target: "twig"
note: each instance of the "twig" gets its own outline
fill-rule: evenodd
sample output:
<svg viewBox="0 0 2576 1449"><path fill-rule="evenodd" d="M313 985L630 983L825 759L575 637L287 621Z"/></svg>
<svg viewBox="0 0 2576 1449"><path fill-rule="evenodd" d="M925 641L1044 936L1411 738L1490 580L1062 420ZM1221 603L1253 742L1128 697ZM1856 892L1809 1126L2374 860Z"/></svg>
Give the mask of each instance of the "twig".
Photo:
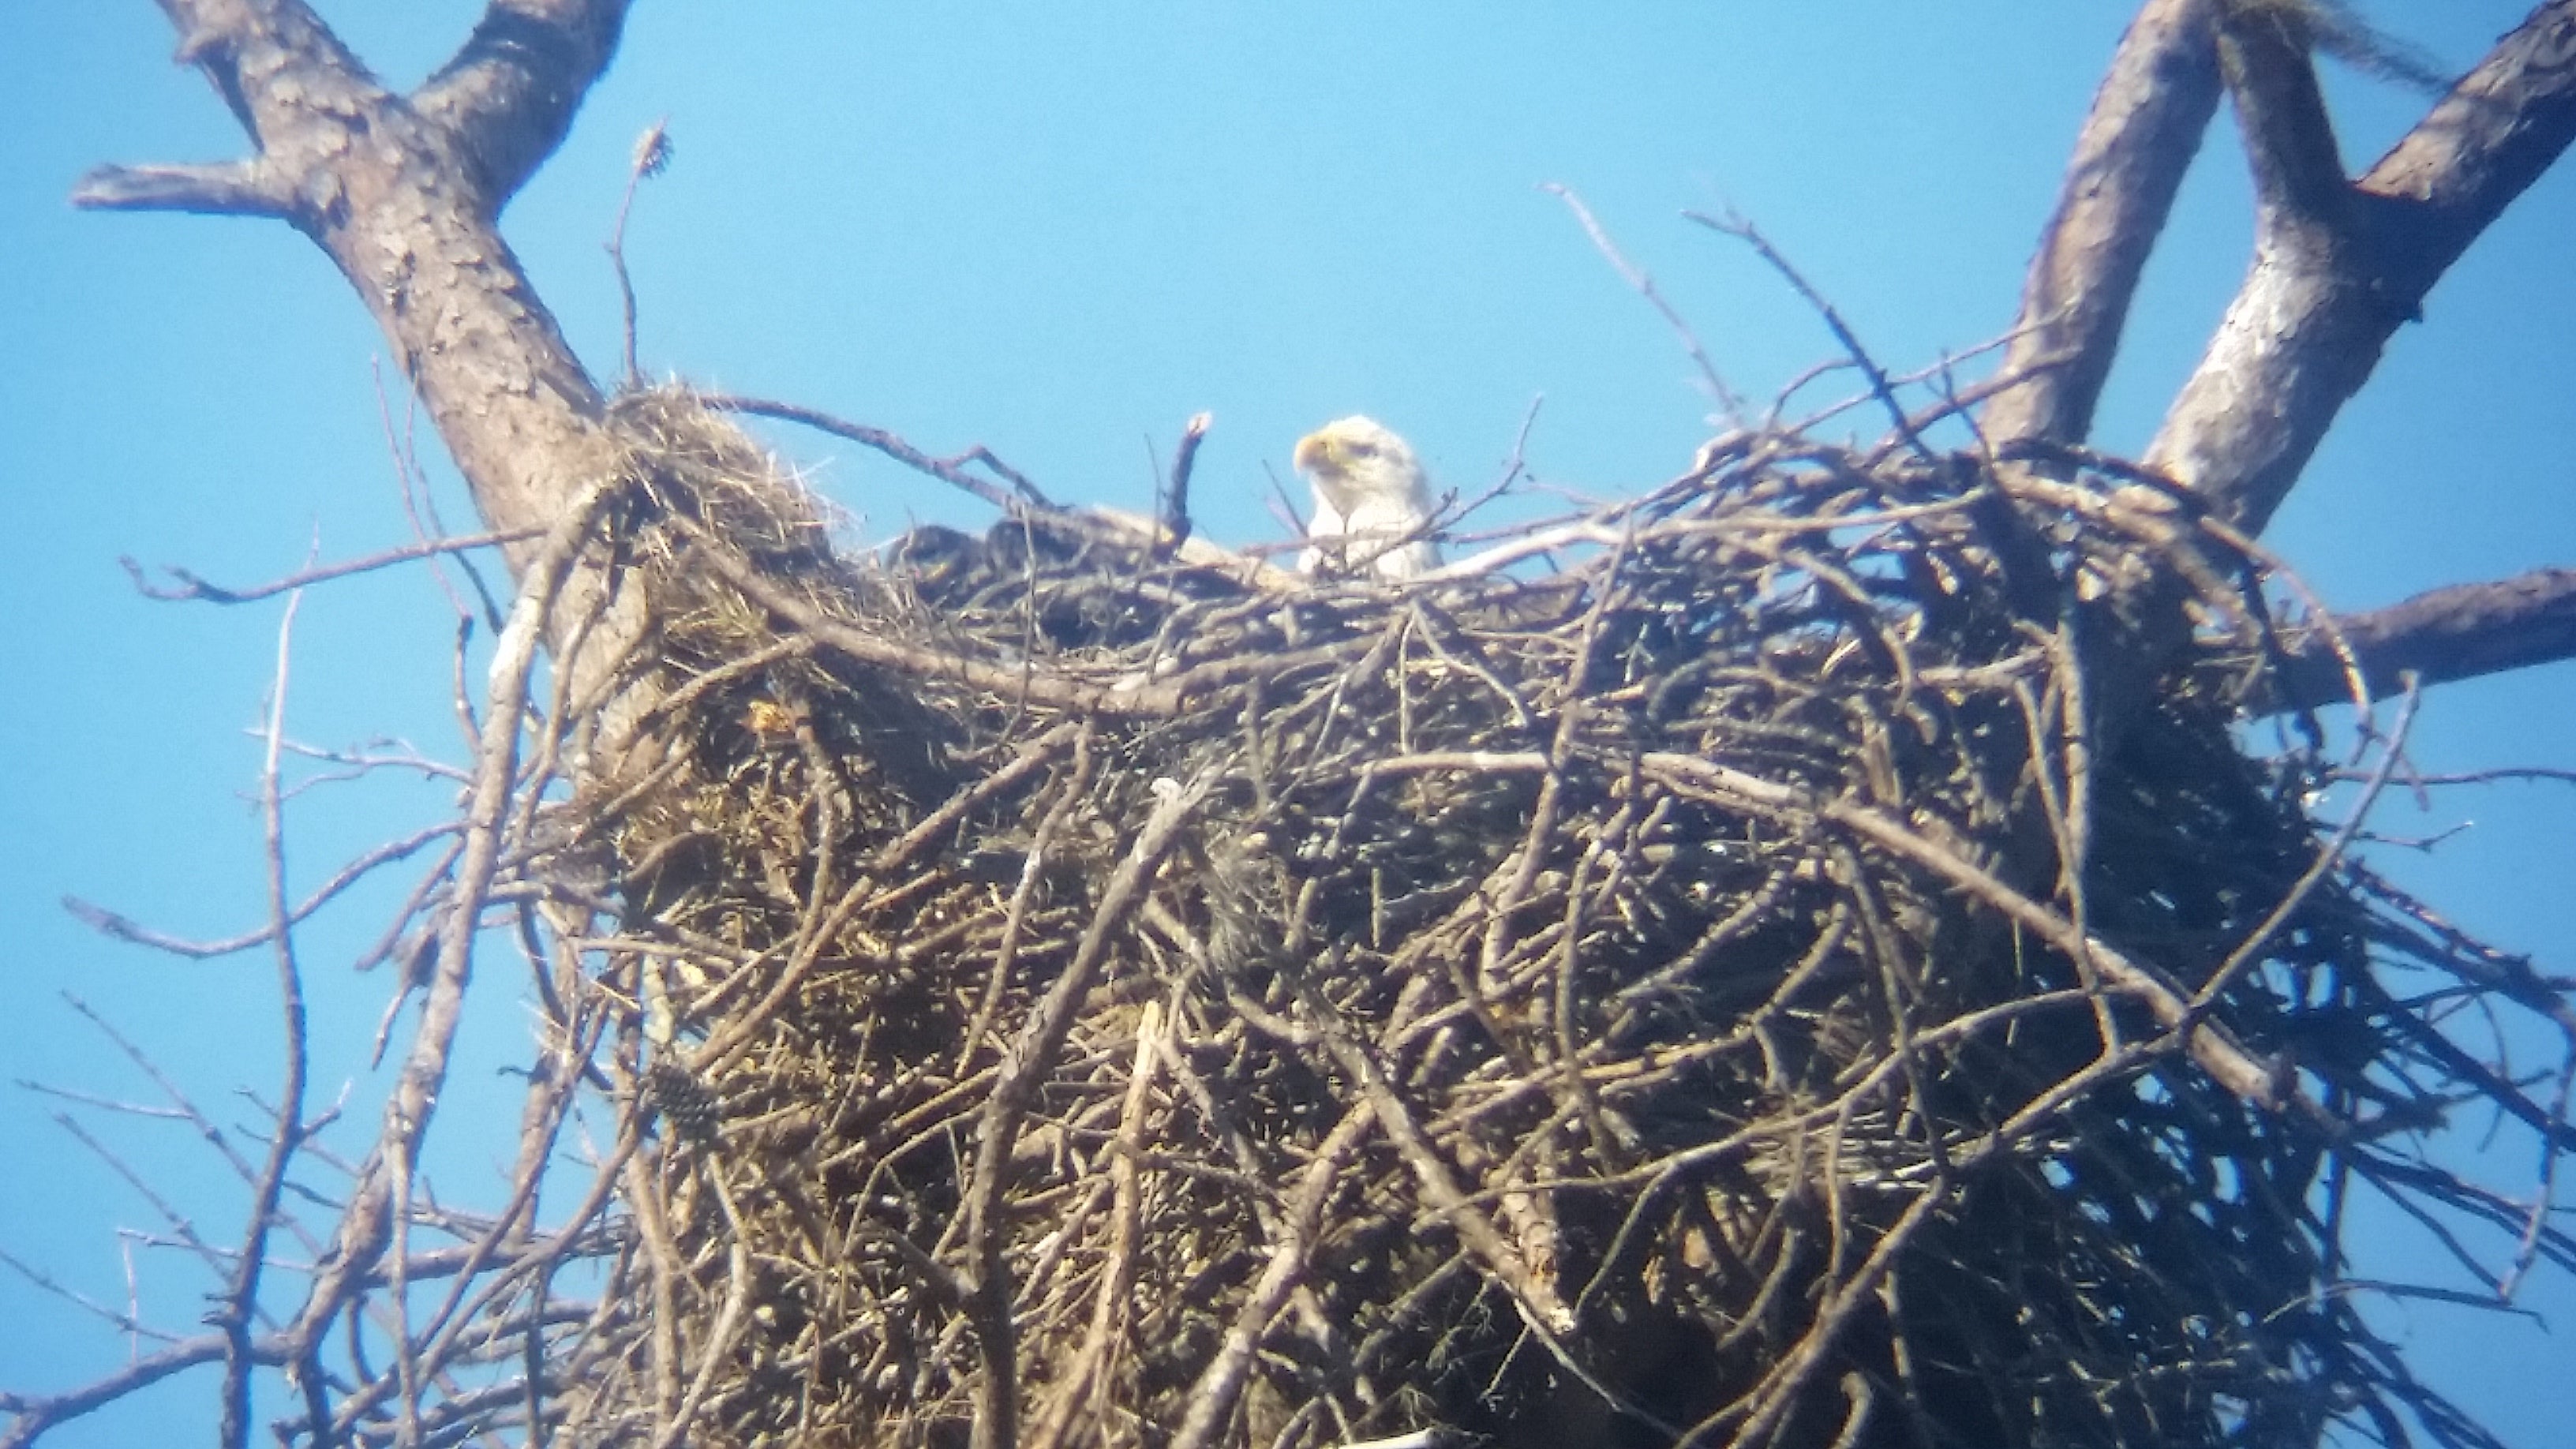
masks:
<svg viewBox="0 0 2576 1449"><path fill-rule="evenodd" d="M1751 222L1732 215L1722 218L1695 211L1684 211L1686 219L1746 243L1814 309L1869 382L1872 392L1887 410L1897 435L1925 462L1932 461L1935 456L1893 390L1892 382L1837 311Z"/></svg>
<svg viewBox="0 0 2576 1449"><path fill-rule="evenodd" d="M1030 480L979 444L951 458L936 458L889 431L846 421L816 409L777 401L727 394L702 394L698 400L710 408L794 422L853 441L976 496L1009 517L1027 505L1050 510L1056 508ZM980 463L1010 484L1017 495L965 469L968 463Z"/></svg>
<svg viewBox="0 0 2576 1449"><path fill-rule="evenodd" d="M1186 1413L1172 1440L1171 1449L1207 1449L1218 1441L1232 1418L1264 1333L1309 1271L1309 1258L1342 1170L1376 1124L1373 1108L1364 1100L1350 1105L1304 1165L1295 1193L1270 1245L1259 1277L1247 1293L1219 1345L1185 1397Z"/></svg>
<svg viewBox="0 0 2576 1449"><path fill-rule="evenodd" d="M37 1288L105 1321L121 1333L167 1343L177 1341L176 1336L143 1323L135 1313L107 1306L69 1288L49 1274L22 1261L4 1249L0 1249L0 1262Z"/></svg>
<svg viewBox="0 0 2576 1449"><path fill-rule="evenodd" d="M355 778L381 769L414 771L427 778L463 786L471 784L471 772L428 756L403 741L378 738L366 743L399 747L388 754L310 745L290 739L283 743L286 753L320 763L344 766L344 773L322 777L333 780Z"/></svg>
<svg viewBox="0 0 2576 1449"><path fill-rule="evenodd" d="M1442 529L1452 527L1477 513L1485 506L1507 492L1527 474L1526 445L1544 399L1544 394L1534 396L1524 414L1502 468L1494 483L1472 498L1447 500L1439 511L1442 517L1436 521ZM1434 521L1427 521L1411 536L1418 536L1434 530Z"/></svg>
<svg viewBox="0 0 2576 1449"><path fill-rule="evenodd" d="M1073 737L1071 772L1031 835L1020 873L1008 904L982 992L957 1044L952 1075L963 1076L969 1064L981 1052L1017 959L1032 901L1037 897L1056 838L1092 783L1094 732L1087 721ZM1047 752L1033 749L1029 753L1042 759Z"/></svg>
<svg viewBox="0 0 2576 1449"><path fill-rule="evenodd" d="M287 1170L305 1138L304 1101L308 1063L307 1023L300 966L295 953L286 879L285 836L280 780L281 754L294 622L303 596L300 590L290 593L279 627L261 779L262 818L270 920L268 935L275 962L285 1053L276 1129L266 1158L253 1185L252 1203L233 1277L209 1321L227 1341L219 1439L229 1449L245 1449L249 1433L251 1356L250 1328L262 1276L268 1264L268 1241ZM314 1380L320 1378L307 1343L295 1356L300 1370Z"/></svg>
<svg viewBox="0 0 2576 1449"><path fill-rule="evenodd" d="M107 1166L160 1216L179 1245L192 1254L219 1280L228 1280L239 1272L239 1258L204 1241L191 1220L152 1185L148 1179L68 1113L54 1113L53 1121ZM248 1184L257 1180L245 1171L242 1179ZM254 1305L253 1312L265 1323L267 1318Z"/></svg>
<svg viewBox="0 0 2576 1449"><path fill-rule="evenodd" d="M1615 271L1661 315L1683 344L1729 427L1742 428L1747 424L1742 402L1721 376L1694 331L1661 294L1651 276L1629 261L1573 190L1559 183L1543 183L1539 189L1558 198L1567 206L1594 245Z"/></svg>
<svg viewBox="0 0 2576 1449"><path fill-rule="evenodd" d="M279 931L300 924L378 866L404 859L432 841L456 835L461 827L453 822L441 822L398 840L375 847L352 860L304 901L285 912L280 922L232 937L203 942L155 931L119 913L67 895L62 901L63 908L84 924L109 937L191 959L212 959L276 941Z"/></svg>
<svg viewBox="0 0 2576 1449"><path fill-rule="evenodd" d="M674 152L667 133L668 116L656 120L640 135L631 153L629 175L605 249L611 260L622 306L622 353L624 386L630 390L641 386L637 341L637 302L623 250L625 231L633 203L643 179L660 175L667 167Z"/></svg>
<svg viewBox="0 0 2576 1449"><path fill-rule="evenodd" d="M698 1367L677 1407L653 1442L653 1449L672 1449L697 1422L697 1413L720 1368L724 1366L745 1315L751 1293L749 1234L734 1199L720 1172L710 1169L707 1179L729 1228L726 1250L727 1292L706 1338L697 1345Z"/></svg>
<svg viewBox="0 0 2576 1449"><path fill-rule="evenodd" d="M1204 775L1168 789L1107 884L1072 958L1035 1009L1003 1065L978 1124L976 1152L962 1208L965 1236L973 1258L974 1320L985 1369L978 1385L978 1414L973 1435L975 1449L1007 1449L1017 1443L1017 1366L1001 1204L1005 1168L1022 1119L1044 1078L1057 1067L1056 1056L1104 962L1114 929L1149 889L1180 828L1214 783Z"/></svg>
<svg viewBox="0 0 2576 1449"><path fill-rule="evenodd" d="M1100 1381L1107 1378L1130 1309L1140 1209L1139 1160L1144 1153L1145 1116L1164 1042L1162 1003L1150 1001L1142 1008L1136 1031L1136 1046L1116 1137L1107 1150L1112 1199L1107 1258L1094 1293L1092 1319L1082 1345L1028 1438L1030 1449L1056 1449L1071 1425L1100 1419L1090 1402Z"/></svg>
<svg viewBox="0 0 2576 1449"><path fill-rule="evenodd" d="M163 601L201 601L227 605L247 603L321 583L421 559L522 542L539 536L539 529L500 530L403 546L352 560L309 568L263 584L239 588L217 586L182 567L163 565L160 572L177 581L178 587L161 586L150 581L144 567L129 556L117 560L139 593Z"/></svg>
<svg viewBox="0 0 2576 1449"><path fill-rule="evenodd" d="M2078 939L2060 915L2012 889L1985 870L1878 813L1840 801L1801 801L1791 788L1694 757L1653 751L1642 758L1646 767L1686 785L1713 788L1734 799L1765 808L1798 808L1851 828L1871 842L1935 871L1961 888L1993 904L2070 956L2083 953L2102 965L2106 975L2123 990L2141 997L2163 1027L2180 1035L2193 1056L2223 1087L2254 1105L2273 1111L2292 1104L2314 1106L2275 1065L2259 1060L2212 1025L2199 1023L2187 997L2159 971L2127 956L2099 939Z"/></svg>
<svg viewBox="0 0 2576 1449"><path fill-rule="evenodd" d="M418 392L407 386L401 390L406 404L400 429L396 425L382 372L382 359L370 359L370 378L385 446L395 470L398 497L417 544L444 538L447 532L438 514L425 471L420 464L417 444ZM500 617L490 591L469 555L459 554L456 559L483 608L483 616L497 632ZM476 617L436 559L430 560L429 573L462 626Z"/></svg>
<svg viewBox="0 0 2576 1449"><path fill-rule="evenodd" d="M522 590L496 648L490 674L492 690L477 756L477 779L466 813L465 845L414 1041L385 1107L385 1124L376 1154L356 1184L342 1218L335 1252L317 1272L303 1311L290 1332L296 1342L310 1344L381 1258L398 1215L391 1211L398 1185L407 1204L410 1167L435 1106L458 1022L483 900L498 862L501 823L515 780L514 765L529 673L557 592L616 485L612 479L590 484L560 518L528 565ZM403 1264L395 1262L397 1291Z"/></svg>
<svg viewBox="0 0 2576 1449"><path fill-rule="evenodd" d="M2322 884L2341 865L2401 760L2421 695L2410 686L2390 735L2380 742L2381 758L2340 827L2315 855L2288 891L2195 992L2191 1003L2195 1015L2206 1016L2220 995L2257 962L2275 937Z"/></svg>

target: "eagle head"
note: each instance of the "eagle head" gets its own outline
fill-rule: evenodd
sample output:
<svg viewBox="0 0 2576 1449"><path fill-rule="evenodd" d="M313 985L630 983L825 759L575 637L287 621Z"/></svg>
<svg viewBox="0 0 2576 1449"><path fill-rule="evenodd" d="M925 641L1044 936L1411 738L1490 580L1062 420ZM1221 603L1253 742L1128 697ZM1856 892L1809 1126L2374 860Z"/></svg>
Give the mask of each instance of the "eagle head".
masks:
<svg viewBox="0 0 2576 1449"><path fill-rule="evenodd" d="M1427 478L1408 444L1396 433L1368 417L1355 415L1330 422L1301 438L1292 454L1296 469L1307 475L1321 498L1346 516L1356 506L1371 499L1428 501Z"/></svg>
<svg viewBox="0 0 2576 1449"><path fill-rule="evenodd" d="M1328 423L1299 440L1292 455L1295 467L1309 479L1314 495L1314 516L1307 529L1311 540L1347 539L1336 551L1346 564L1374 563L1375 572L1389 578L1408 577L1438 566L1438 548L1425 535L1435 512L1429 480L1413 452L1399 435L1368 417L1355 415ZM1327 556L1321 547L1308 549L1303 565L1311 572Z"/></svg>

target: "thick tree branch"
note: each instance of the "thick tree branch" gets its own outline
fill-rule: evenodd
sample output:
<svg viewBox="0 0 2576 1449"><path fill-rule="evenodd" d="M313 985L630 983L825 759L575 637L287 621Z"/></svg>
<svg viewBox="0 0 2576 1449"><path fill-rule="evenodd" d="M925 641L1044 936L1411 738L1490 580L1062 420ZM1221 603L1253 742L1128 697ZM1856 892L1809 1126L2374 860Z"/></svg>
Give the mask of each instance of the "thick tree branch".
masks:
<svg viewBox="0 0 2576 1449"><path fill-rule="evenodd" d="M2395 327L2417 315L2426 293L2469 244L2576 138L2576 0L2552 0L2513 32L2360 181L2352 197L2353 235L2342 245L2320 249L2277 244L2290 235L2268 224L2250 274L2147 454L2146 465L2204 493L2220 517L2258 534L2290 490L2345 401L2367 380ZM2233 32L2255 64L2238 92L2269 217L2293 197L2277 188L2313 171L2313 159L2298 156L2295 137L2265 112L2299 81L2267 72L2252 53L2251 26Z"/></svg>
<svg viewBox="0 0 2576 1449"><path fill-rule="evenodd" d="M2151 0L2126 31L2084 124L2060 196L2029 271L2013 341L2000 371L2024 379L1993 399L1982 416L1983 430L1996 442L2032 438L2071 444L2085 441L2141 275L2218 102L2222 86L2215 58L2213 20L2217 0Z"/></svg>
<svg viewBox="0 0 2576 1449"><path fill-rule="evenodd" d="M2551 0L2511 33L2360 180L2364 194L2405 205L2393 224L2414 247L2387 258L2399 282L2421 295L2492 221L2556 160L2576 134L2576 4Z"/></svg>
<svg viewBox="0 0 2576 1449"><path fill-rule="evenodd" d="M631 0L494 0L458 54L412 96L414 110L447 128L474 162L496 213L530 178L567 135L582 97L611 62Z"/></svg>
<svg viewBox="0 0 2576 1449"><path fill-rule="evenodd" d="M2358 660L2373 698L2402 693L2402 676L2411 673L2427 686L2576 658L2576 570L2550 568L2510 578L2435 589L2382 609L2337 618L2336 626ZM2344 665L2322 630L2292 632L2283 642L2286 657L2269 694L2248 703L2258 713L2331 705L2349 698Z"/></svg>
<svg viewBox="0 0 2576 1449"><path fill-rule="evenodd" d="M184 205L205 209L274 209L323 247L374 313L428 407L487 521L499 530L544 529L570 494L598 475L602 450L594 426L602 399L491 222L502 198L555 144L585 88L606 62L625 0L500 0L454 63L426 90L434 115L387 92L300 0L161 0L182 38L179 55L205 73L256 143L256 159L222 168L127 168L96 172L74 195L83 206Z"/></svg>
<svg viewBox="0 0 2576 1449"><path fill-rule="evenodd" d="M2277 12L2240 5L2229 9L2219 28L2218 53L2221 72L2237 110L2255 190L2257 249L2294 251L2305 266L2336 268L2335 250L2347 243L2354 226L2355 201L2306 43Z"/></svg>
<svg viewBox="0 0 2576 1449"><path fill-rule="evenodd" d="M333 78L330 92L338 92L342 77L376 90L374 79L302 0L156 0L181 36L173 59L202 69L247 133L264 140L264 126L279 115L284 98L308 99L278 81Z"/></svg>

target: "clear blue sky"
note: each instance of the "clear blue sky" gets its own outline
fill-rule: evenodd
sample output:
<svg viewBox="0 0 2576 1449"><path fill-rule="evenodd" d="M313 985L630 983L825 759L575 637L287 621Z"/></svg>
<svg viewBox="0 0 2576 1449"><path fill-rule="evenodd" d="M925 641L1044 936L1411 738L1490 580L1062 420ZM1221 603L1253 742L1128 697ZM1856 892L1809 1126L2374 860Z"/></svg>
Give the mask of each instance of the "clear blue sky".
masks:
<svg viewBox="0 0 2576 1449"><path fill-rule="evenodd" d="M1759 398L1832 347L1819 325L1735 246L1680 222L1681 209L1731 206L1765 227L1890 363L1924 363L1997 334L2126 4L1945 3L1212 3L733 5L640 0L618 64L506 224L536 282L597 374L615 370L617 298L601 252L634 136L667 113L677 164L645 191L630 237L648 372L812 403L946 451L985 442L1061 497L1140 506L1182 420L1215 413L1196 488L1205 529L1230 540L1280 537L1263 499L1298 433L1362 409L1406 432L1443 480L1471 487L1494 474L1533 398L1545 396L1530 454L1543 481L1607 495L1668 477L1706 432L1685 355L1538 185L1572 186L1688 316L1735 387ZM85 934L56 905L73 892L185 934L245 930L261 912L253 740L280 610L149 604L116 569L120 553L242 583L405 539L379 405L393 386L372 323L316 250L280 224L72 213L62 198L92 163L226 158L242 140L145 0L18 1L0 74L0 479L9 507L0 674L0 1074L127 1099L150 1091L59 998L90 999L230 1123L274 1089L275 1010L265 957L186 965ZM2368 608L2436 584L2576 561L2575 174L2546 179L2440 288L2322 454L2272 538L2333 605ZM394 733L453 759L445 605L421 573L337 585L305 601L289 732L320 745ZM2464 922L2567 973L2576 802L2563 787L2506 786L2388 807L2392 836L2468 827L2431 856L2387 850L2384 863ZM10 1086L0 1096L0 1247L111 1303L127 1295L121 1228L161 1231L151 1209L48 1119L58 1103ZM2222 129L2151 272L2100 442L2141 445L2240 273L2249 248L2242 165ZM2567 1443L2576 1292L2547 1280L2525 1295L2557 1328L2418 1302L2378 1313L2433 1374L2530 1449ZM2415 740L2425 770L2576 762L2576 666L2439 691ZM375 1080L343 1042L371 1031L388 982L345 969L375 931L382 891L306 935L322 1057L316 1090L372 1124ZM0 1273L0 1386L61 1388L119 1361L126 1346L102 1325ZM434 794L390 782L296 800L293 878L307 890L344 855L437 809ZM919 517L975 518L955 500L827 439L776 437L878 539ZM478 3L323 4L380 74L409 86L465 34ZM179 1127L105 1119L99 1129L220 1241L236 1234L241 1198ZM467 1075L445 1105L434 1169L450 1198L488 1193L515 1099ZM2525 0L2378 7L2382 20L2457 68L2524 15ZM57 1435L66 1446L189 1441L212 1425L210 1378ZM208 1278L169 1248L132 1247L143 1305L162 1324L193 1329ZM2352 156L2373 156L2425 102L2344 76L2333 87ZM497 970L472 1021L479 1064L507 1061L528 1017ZM2418 1240L2390 1231L2364 1274L2438 1272ZM2522 1151L2486 1162L2500 1189L2534 1190Z"/></svg>

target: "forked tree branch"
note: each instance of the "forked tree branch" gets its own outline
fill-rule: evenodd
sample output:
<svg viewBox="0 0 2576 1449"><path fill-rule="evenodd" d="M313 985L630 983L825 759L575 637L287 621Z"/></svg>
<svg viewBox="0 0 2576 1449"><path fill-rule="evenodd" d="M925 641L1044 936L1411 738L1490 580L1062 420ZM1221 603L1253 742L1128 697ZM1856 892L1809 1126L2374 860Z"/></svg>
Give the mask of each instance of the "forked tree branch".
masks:
<svg viewBox="0 0 2576 1449"><path fill-rule="evenodd" d="M2341 408L2368 378L2394 329L2417 316L2426 293L2475 238L2576 139L2576 0L2551 0L2511 33L2350 191L2351 236L2326 248L2289 244L2312 234L2284 229L2287 222L2313 220L2293 208L2315 167L2288 92L2301 78L2266 68L2252 25L2231 32L2249 68L2236 83L2265 213L2255 262L2195 373L2182 390L2146 456L2146 465L2201 492L2222 519L2258 534L2287 495Z"/></svg>
<svg viewBox="0 0 2576 1449"><path fill-rule="evenodd" d="M197 66L225 99L256 147L252 159L210 167L103 167L84 180L72 198L85 207L251 212L283 216L324 248L375 315L495 530L545 529L570 495L599 474L598 392L492 223L504 203L561 139L580 100L608 62L629 0L494 0L470 41L410 102L386 90L301 0L160 0L181 36L180 58ZM524 564L530 542L511 547L513 564Z"/></svg>
<svg viewBox="0 0 2576 1449"><path fill-rule="evenodd" d="M519 648L519 672L494 686L498 745L485 741L483 770L505 782L520 715L503 683L520 682L538 635L591 638L599 647L558 662L574 680L620 654L619 627L591 628L611 606L604 578L575 562L582 534L614 471L615 449L597 424L603 400L493 224L503 204L561 140L580 101L612 56L628 0L495 0L460 53L409 103L385 90L301 0L160 0L181 35L180 57L205 73L254 142L253 159L211 168L104 168L83 182L73 199L86 207L272 211L293 223L330 256L378 319L493 530L523 535L507 547L515 569L531 575L520 613L505 636ZM363 1172L287 1340L302 1357L382 1260L443 1069L481 902L467 899L444 935L420 1030L388 1107L383 1141ZM479 813L474 843L488 872L491 823ZM229 1355L233 1380L251 1358L235 1332Z"/></svg>
<svg viewBox="0 0 2576 1449"><path fill-rule="evenodd" d="M2125 33L2080 133L2057 206L2044 231L2027 277L2019 316L2001 374L2022 379L1989 403L1980 421L1985 434L1997 443L2026 439L2079 444L2087 438L2139 280L2223 89L2214 54L2214 0L2150 0Z"/></svg>

